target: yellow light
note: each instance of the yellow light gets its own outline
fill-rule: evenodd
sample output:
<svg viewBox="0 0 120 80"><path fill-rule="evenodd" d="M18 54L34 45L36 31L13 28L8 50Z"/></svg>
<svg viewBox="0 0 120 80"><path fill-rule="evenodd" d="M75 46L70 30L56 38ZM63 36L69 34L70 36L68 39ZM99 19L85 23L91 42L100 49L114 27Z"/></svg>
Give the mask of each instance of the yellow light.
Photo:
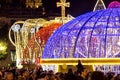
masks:
<svg viewBox="0 0 120 80"><path fill-rule="evenodd" d="M0 46L0 51L2 51L6 50L6 46Z"/></svg>
<svg viewBox="0 0 120 80"><path fill-rule="evenodd" d="M37 8L40 6L36 5L34 6Z"/></svg>
<svg viewBox="0 0 120 80"><path fill-rule="evenodd" d="M7 43L3 41L0 41L0 54L6 54L7 52L6 53L7 47Z"/></svg>
<svg viewBox="0 0 120 80"><path fill-rule="evenodd" d="M67 59L63 58L59 58L61 59L41 59L42 64L41 62L41 64L48 65L52 65L50 64L55 65L64 65L62 64L71 65L76 65L79 59L80 61L81 59L82 64L85 65L103 65L107 64L108 65L116 65L120 64L120 58L65 58Z"/></svg>

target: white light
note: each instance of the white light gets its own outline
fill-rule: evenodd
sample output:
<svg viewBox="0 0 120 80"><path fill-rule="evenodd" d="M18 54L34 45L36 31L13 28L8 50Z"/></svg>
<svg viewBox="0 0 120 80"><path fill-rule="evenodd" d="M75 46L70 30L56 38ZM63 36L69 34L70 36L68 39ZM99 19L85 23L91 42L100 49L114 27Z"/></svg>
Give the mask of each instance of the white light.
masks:
<svg viewBox="0 0 120 80"><path fill-rule="evenodd" d="M33 33L35 32L35 28L31 28L30 32Z"/></svg>
<svg viewBox="0 0 120 80"><path fill-rule="evenodd" d="M119 41L117 43L120 47L120 41Z"/></svg>
<svg viewBox="0 0 120 80"><path fill-rule="evenodd" d="M18 24L14 24L16 25L12 26L12 29L14 32L18 32L19 28L20 30L20 25Z"/></svg>
<svg viewBox="0 0 120 80"><path fill-rule="evenodd" d="M16 61L16 65L18 69L24 68L23 67L23 65L21 65L20 61L21 63L20 59L17 59Z"/></svg>

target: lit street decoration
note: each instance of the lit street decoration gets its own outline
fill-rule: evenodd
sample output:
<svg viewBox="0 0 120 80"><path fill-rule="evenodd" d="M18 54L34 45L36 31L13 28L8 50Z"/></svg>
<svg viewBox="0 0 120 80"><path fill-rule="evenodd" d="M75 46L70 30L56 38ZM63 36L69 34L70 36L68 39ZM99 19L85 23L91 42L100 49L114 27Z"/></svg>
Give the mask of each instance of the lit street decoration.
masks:
<svg viewBox="0 0 120 80"><path fill-rule="evenodd" d="M28 58L25 60L24 59L25 55L24 57L23 52L26 46L27 46L27 47L29 50L29 56L33 55L31 54L31 51L27 45L28 41L31 37L34 33L35 34L34 30L33 29L37 26L35 25L39 26L44 25L42 23L46 21L46 20L39 18L41 19L29 19L25 21L18 21L14 23L11 27L9 31L9 38L11 42L15 47L16 49L16 53L15 51L16 55L16 65L18 68L22 68L22 64L24 60L26 62L25 63L31 62L31 58ZM11 37L11 33L13 32L14 34L13 33L14 41ZM37 55L35 55L33 56L37 57ZM33 33L30 32L31 30L32 32ZM36 48L39 49L39 47ZM32 59L35 60L35 59L36 58Z"/></svg>
<svg viewBox="0 0 120 80"><path fill-rule="evenodd" d="M120 30L119 25L120 27L119 18L120 9L118 6L117 8L113 5L112 7L105 10L98 10L93 12L87 13L76 18L77 19L72 20L64 25L59 29L55 32L54 33L49 39L46 45L45 46L44 52L42 58L79 58L113 58L118 56L120 52L120 47L118 44L118 43L120 40Z"/></svg>
<svg viewBox="0 0 120 80"><path fill-rule="evenodd" d="M97 1L93 10L94 11L104 9L106 9L105 5L103 1L104 0L97 0Z"/></svg>
<svg viewBox="0 0 120 80"><path fill-rule="evenodd" d="M60 0L60 2L57 2L57 7L60 7L61 5L61 15L64 19L65 15L65 7L70 7L70 3L68 1L66 4L66 0Z"/></svg>
<svg viewBox="0 0 120 80"><path fill-rule="evenodd" d="M25 59L29 58L31 59L33 60L33 58L32 54L31 54L29 54L29 48L30 50L31 48L30 53L35 53L35 54L40 53L41 55L40 55L38 56L42 56L42 55L42 53L39 52L42 52L43 52L44 48L44 46L47 42L49 38L52 34L53 32L54 34L54 31L58 29L62 24L57 22L51 22L47 23L47 24L42 27L44 28L42 28L35 33L35 36L36 40L35 42L34 35L30 38L28 43L25 49L24 50L24 56L23 54L24 58ZM41 48L41 51L40 50L39 48L38 50L38 47L36 43L36 41L37 41ZM30 55L31 55L31 58L30 57Z"/></svg>
<svg viewBox="0 0 120 80"><path fill-rule="evenodd" d="M29 8L27 7L34 8L39 8L37 7L42 6L42 0L26 0L26 7Z"/></svg>
<svg viewBox="0 0 120 80"><path fill-rule="evenodd" d="M0 41L0 60L6 58L7 54L7 50L8 46L7 48L8 44L4 41Z"/></svg>
<svg viewBox="0 0 120 80"><path fill-rule="evenodd" d="M14 32L18 32L19 28L20 30L20 25L18 24L14 24L16 25L12 26L12 29Z"/></svg>

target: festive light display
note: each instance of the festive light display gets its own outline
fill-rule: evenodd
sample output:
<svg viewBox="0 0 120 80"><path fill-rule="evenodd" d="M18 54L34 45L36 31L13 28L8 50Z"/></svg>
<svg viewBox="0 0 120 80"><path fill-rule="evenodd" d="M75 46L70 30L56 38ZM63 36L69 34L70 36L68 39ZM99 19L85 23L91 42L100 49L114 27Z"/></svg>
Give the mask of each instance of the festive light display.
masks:
<svg viewBox="0 0 120 80"><path fill-rule="evenodd" d="M63 23L59 23L53 22L48 24L47 23L44 27L43 25L43 29L42 27L39 31L36 32L35 37L40 46L41 46L43 52L44 48L44 46L46 43L48 39L55 30L59 28L62 24ZM34 39L34 34L29 41L29 43L28 43L26 48L24 50L24 56L23 54L24 59L25 59L29 58L32 59L34 55L32 56L31 54L31 58L30 58L29 53L30 53L35 54L40 53L40 50L38 46L37 45L36 41ZM30 52L29 51L29 49L31 49ZM39 56L38 54L36 57ZM27 62L26 63L27 65Z"/></svg>
<svg viewBox="0 0 120 80"><path fill-rule="evenodd" d="M97 1L93 10L94 11L102 9L106 9L105 5L103 1L104 0L97 0Z"/></svg>
<svg viewBox="0 0 120 80"><path fill-rule="evenodd" d="M39 8L39 6L42 6L42 0L26 0L26 7L29 8L27 7L34 8Z"/></svg>
<svg viewBox="0 0 120 80"><path fill-rule="evenodd" d="M61 15L63 19L65 16L65 7L70 7L70 3L68 2L65 1L67 0L60 0L60 2L57 2L57 7L60 7L61 5Z"/></svg>
<svg viewBox="0 0 120 80"><path fill-rule="evenodd" d="M88 13L80 16L64 25L53 34L49 39L45 47L44 54L43 52L42 58L79 58L107 58L116 57L119 55L120 51L120 44L119 46L120 38L120 25L119 21L120 21L119 15L120 11L120 8L116 8L112 7L114 8L109 8L105 10L101 10L93 12Z"/></svg>
<svg viewBox="0 0 120 80"><path fill-rule="evenodd" d="M8 44L4 41L0 40L0 60L3 59L5 59L7 56L7 50L6 52Z"/></svg>
<svg viewBox="0 0 120 80"><path fill-rule="evenodd" d="M116 1L114 1L110 3L108 7L109 8L120 8L120 2Z"/></svg>
<svg viewBox="0 0 120 80"><path fill-rule="evenodd" d="M15 46L16 50L16 65L18 68L22 68L23 66L20 64L30 64L30 62L35 62L35 58L37 58L39 54L39 53L34 51L34 53L31 52L33 52L31 47L30 49L27 45L30 38L34 35L36 31L38 31L40 27L44 25L44 23L48 22L46 20L42 18L37 18L39 19L28 19L25 21L18 21L14 23L11 27L9 31L9 38L12 44ZM26 49L26 45L28 50L29 48L28 52L29 50L29 53L25 55L26 54L22 54L24 53L24 49ZM39 48L40 50L39 45L36 44L36 46L38 47L34 48L37 52ZM13 40L12 36L13 37L15 38ZM13 36L12 35L13 32Z"/></svg>
<svg viewBox="0 0 120 80"><path fill-rule="evenodd" d="M120 73L119 69L120 71L120 65L94 65L94 70L97 71L101 71L105 73L106 75L108 72L112 72L116 75Z"/></svg>
<svg viewBox="0 0 120 80"><path fill-rule="evenodd" d="M47 25L46 25L41 29L37 32L36 33L36 39L40 41L38 42L44 41L46 43L48 39L55 30L59 28L62 24L63 23L51 23Z"/></svg>

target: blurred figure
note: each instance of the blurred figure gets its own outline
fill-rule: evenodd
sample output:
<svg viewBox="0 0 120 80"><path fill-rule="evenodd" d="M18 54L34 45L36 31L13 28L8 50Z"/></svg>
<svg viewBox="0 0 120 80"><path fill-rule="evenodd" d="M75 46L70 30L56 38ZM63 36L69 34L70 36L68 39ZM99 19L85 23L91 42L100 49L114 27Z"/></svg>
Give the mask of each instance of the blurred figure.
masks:
<svg viewBox="0 0 120 80"><path fill-rule="evenodd" d="M65 80L76 80L76 77L73 73L72 69L68 69L68 72L65 76Z"/></svg>
<svg viewBox="0 0 120 80"><path fill-rule="evenodd" d="M105 80L105 77L103 72L99 71L94 71L91 75L91 77L87 80Z"/></svg>
<svg viewBox="0 0 120 80"><path fill-rule="evenodd" d="M88 72L89 71L85 68L84 67L81 62L82 61L78 60L78 63L76 67L77 67L77 80L86 80Z"/></svg>
<svg viewBox="0 0 120 80"><path fill-rule="evenodd" d="M81 72L78 72L77 75L77 80L86 80L88 72L89 71L85 68L81 69Z"/></svg>
<svg viewBox="0 0 120 80"><path fill-rule="evenodd" d="M78 60L78 63L76 67L77 67L77 72L80 73L84 68L80 60Z"/></svg>
<svg viewBox="0 0 120 80"><path fill-rule="evenodd" d="M6 80L14 80L13 77L13 73L11 72L7 72L6 76Z"/></svg>
<svg viewBox="0 0 120 80"><path fill-rule="evenodd" d="M114 78L115 73L113 72L108 72L106 75L106 80L110 80Z"/></svg>

